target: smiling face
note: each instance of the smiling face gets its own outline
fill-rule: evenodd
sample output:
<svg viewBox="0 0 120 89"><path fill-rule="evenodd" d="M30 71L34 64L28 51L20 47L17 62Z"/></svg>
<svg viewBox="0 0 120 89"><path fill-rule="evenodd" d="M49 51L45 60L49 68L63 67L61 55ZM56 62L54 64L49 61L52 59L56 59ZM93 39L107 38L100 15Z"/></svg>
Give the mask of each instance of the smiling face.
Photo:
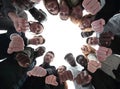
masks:
<svg viewBox="0 0 120 89"><path fill-rule="evenodd" d="M65 60L72 66L76 66L76 62L74 56L70 53L69 53L65 56Z"/></svg>
<svg viewBox="0 0 120 89"><path fill-rule="evenodd" d="M44 28L43 25L37 22L34 22L30 24L30 31L34 33L38 34L42 33Z"/></svg>
<svg viewBox="0 0 120 89"><path fill-rule="evenodd" d="M69 17L69 8L64 0L62 0L60 4L60 10L59 15L61 20L67 20Z"/></svg>
<svg viewBox="0 0 120 89"><path fill-rule="evenodd" d="M59 11L59 6L57 0L48 0L47 2L46 0L45 6L49 13L53 15L57 15Z"/></svg>
<svg viewBox="0 0 120 89"><path fill-rule="evenodd" d="M89 37L87 43L90 45L97 45L99 43L99 39L96 37Z"/></svg>

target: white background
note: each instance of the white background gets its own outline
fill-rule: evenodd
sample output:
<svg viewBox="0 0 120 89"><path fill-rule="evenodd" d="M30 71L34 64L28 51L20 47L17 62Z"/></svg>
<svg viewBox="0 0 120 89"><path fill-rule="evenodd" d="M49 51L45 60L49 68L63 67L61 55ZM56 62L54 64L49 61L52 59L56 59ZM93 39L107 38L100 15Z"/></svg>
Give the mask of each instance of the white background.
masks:
<svg viewBox="0 0 120 89"><path fill-rule="evenodd" d="M55 53L55 57L52 63L50 64L56 66L56 68L61 65L65 65L68 66L68 64L64 61L64 57L66 54L72 52L75 57L80 54L81 54L81 50L80 49L83 44L85 44L85 41L86 39L81 38L81 31L79 27L71 22L70 20L66 21L62 21L59 17L59 13L57 16L54 16L48 13L44 6L42 1L41 0L40 4L39 4L35 6L39 9L40 8L47 13L47 21L46 21L42 23L44 26L44 30L42 34L41 34L46 40L45 44L42 45L46 47L46 52L51 50L52 51ZM42 63L43 59L43 57L39 57L38 59L37 57L37 65L40 65ZM68 89L74 89L74 87L72 83L73 82L68 81ZM34 36L34 34L27 33L26 37L30 38ZM32 15L29 15L29 19L30 21L33 20L31 21L35 20L30 16ZM34 47L36 48L35 45Z"/></svg>

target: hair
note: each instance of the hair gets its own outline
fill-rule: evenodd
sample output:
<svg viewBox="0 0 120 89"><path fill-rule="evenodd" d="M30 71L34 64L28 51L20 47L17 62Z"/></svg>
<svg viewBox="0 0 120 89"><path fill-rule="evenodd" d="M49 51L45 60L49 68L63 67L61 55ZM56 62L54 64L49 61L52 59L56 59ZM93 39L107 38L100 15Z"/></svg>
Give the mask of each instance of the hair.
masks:
<svg viewBox="0 0 120 89"><path fill-rule="evenodd" d="M65 59L66 61L69 56L73 56L73 54L71 53L69 53L65 55L64 59Z"/></svg>
<svg viewBox="0 0 120 89"><path fill-rule="evenodd" d="M43 38L43 43L41 44L44 44L46 40L45 39L42 35L38 35L40 36L33 36L35 37L39 37Z"/></svg>
<svg viewBox="0 0 120 89"><path fill-rule="evenodd" d="M91 45L84 45L87 46L87 47L89 51L87 52L83 52L83 51L81 52L85 55L86 59L87 57L90 53L95 53L96 49L90 46Z"/></svg>
<svg viewBox="0 0 120 89"><path fill-rule="evenodd" d="M62 65L65 69L66 71L67 67L64 65Z"/></svg>
<svg viewBox="0 0 120 89"><path fill-rule="evenodd" d="M46 53L51 53L54 57L55 55L53 51L49 51Z"/></svg>
<svg viewBox="0 0 120 89"><path fill-rule="evenodd" d="M60 7L59 9L59 4L57 0L43 0L44 5L48 12L53 15L57 15L59 13ZM51 1L56 1L58 8L58 13L56 14L51 13L46 7L46 4Z"/></svg>
<svg viewBox="0 0 120 89"><path fill-rule="evenodd" d="M87 32L81 32L81 35L83 38L88 37L92 35L93 35L94 31L91 31Z"/></svg>
<svg viewBox="0 0 120 89"><path fill-rule="evenodd" d="M88 44L88 42L90 38L90 37L86 39L86 43Z"/></svg>
<svg viewBox="0 0 120 89"><path fill-rule="evenodd" d="M38 9L34 7L29 10L29 11L31 15L32 15L34 19L38 21L40 23L46 20L47 19L47 15L42 9Z"/></svg>

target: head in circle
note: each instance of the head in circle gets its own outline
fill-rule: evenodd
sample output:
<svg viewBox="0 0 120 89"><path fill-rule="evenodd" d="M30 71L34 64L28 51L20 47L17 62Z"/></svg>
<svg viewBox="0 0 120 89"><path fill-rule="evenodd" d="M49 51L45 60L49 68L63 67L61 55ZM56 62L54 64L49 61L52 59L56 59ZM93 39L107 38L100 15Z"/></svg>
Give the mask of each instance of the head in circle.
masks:
<svg viewBox="0 0 120 89"><path fill-rule="evenodd" d="M30 22L30 31L34 33L39 34L43 32L44 28L42 24L38 22Z"/></svg>
<svg viewBox="0 0 120 89"><path fill-rule="evenodd" d="M65 55L64 59L72 66L76 66L76 62L74 57L72 53L69 53Z"/></svg>
<svg viewBox="0 0 120 89"><path fill-rule="evenodd" d="M59 12L59 5L57 0L43 0L45 7L50 14L53 15L57 15Z"/></svg>
<svg viewBox="0 0 120 89"><path fill-rule="evenodd" d="M89 32L85 31L86 32L82 31L81 33L81 37L85 38L90 36L93 35L94 31L87 31Z"/></svg>
<svg viewBox="0 0 120 89"><path fill-rule="evenodd" d="M86 58L82 55L78 55L76 58L77 63L84 67L85 69L87 67L87 63L88 63Z"/></svg>
<svg viewBox="0 0 120 89"><path fill-rule="evenodd" d="M90 37L86 39L86 43L90 45L95 45L99 44L99 38L95 37Z"/></svg>
<svg viewBox="0 0 120 89"><path fill-rule="evenodd" d="M58 67L57 70L58 73L61 74L66 70L66 66L62 65Z"/></svg>
<svg viewBox="0 0 120 89"><path fill-rule="evenodd" d="M45 54L44 59L44 63L46 63L50 64L53 60L55 55L54 54L52 51L49 51Z"/></svg>
<svg viewBox="0 0 120 89"><path fill-rule="evenodd" d="M61 20L67 20L69 18L70 14L70 9L67 3L66 4L66 0L60 0L60 5L59 3L60 10L59 15Z"/></svg>

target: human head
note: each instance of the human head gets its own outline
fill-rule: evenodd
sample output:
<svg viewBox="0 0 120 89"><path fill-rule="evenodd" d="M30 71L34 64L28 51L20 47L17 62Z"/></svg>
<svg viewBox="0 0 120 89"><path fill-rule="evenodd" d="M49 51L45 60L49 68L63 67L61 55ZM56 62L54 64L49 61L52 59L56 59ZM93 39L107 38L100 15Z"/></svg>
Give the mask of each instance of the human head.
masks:
<svg viewBox="0 0 120 89"><path fill-rule="evenodd" d="M86 56L91 53L95 53L96 50L92 47L89 45L83 45L81 48L82 53Z"/></svg>
<svg viewBox="0 0 120 89"><path fill-rule="evenodd" d="M79 26L81 30L86 30L87 29L92 30L91 25L92 21L93 23L94 17L94 16L90 14L83 16L79 22Z"/></svg>
<svg viewBox="0 0 120 89"><path fill-rule="evenodd" d="M44 2L45 7L49 13L53 15L57 15L59 12L59 5L57 0L43 0Z"/></svg>
<svg viewBox="0 0 120 89"><path fill-rule="evenodd" d="M66 70L66 66L62 65L58 67L57 70L59 74L61 74Z"/></svg>
<svg viewBox="0 0 120 89"><path fill-rule="evenodd" d="M30 24L30 31L34 33L38 34L42 33L44 28L42 24L38 22L33 22L31 23Z"/></svg>
<svg viewBox="0 0 120 89"><path fill-rule="evenodd" d="M78 55L76 58L77 63L86 68L87 66L87 59L82 55Z"/></svg>
<svg viewBox="0 0 120 89"><path fill-rule="evenodd" d="M86 39L86 43L90 45L97 45L99 43L99 39L96 37L90 37Z"/></svg>
<svg viewBox="0 0 120 89"><path fill-rule="evenodd" d="M29 40L29 44L37 45L42 44L46 43L45 42L45 40L42 35L38 35L40 36L36 36Z"/></svg>
<svg viewBox="0 0 120 89"><path fill-rule="evenodd" d="M78 6L72 7L70 18L70 19L73 23L78 24L83 15L83 9L81 5L81 4L76 5Z"/></svg>
<svg viewBox="0 0 120 89"><path fill-rule="evenodd" d="M76 66L75 58L74 57L72 53L69 53L65 55L64 59L72 66Z"/></svg>
<svg viewBox="0 0 120 89"><path fill-rule="evenodd" d="M70 10L68 5L65 0L60 0L60 5L59 3L60 9L59 15L61 20L67 20L69 18L70 14Z"/></svg>
<svg viewBox="0 0 120 89"><path fill-rule="evenodd" d="M37 57L42 56L45 52L46 48L43 46L38 47L36 50L35 48L36 56Z"/></svg>
<svg viewBox="0 0 120 89"><path fill-rule="evenodd" d="M82 31L81 34L81 35L83 38L91 36L94 32L95 31L84 31L86 32Z"/></svg>
<svg viewBox="0 0 120 89"><path fill-rule="evenodd" d="M49 64L50 63L52 62L55 55L54 55L53 51L49 51L45 54L44 58L44 62Z"/></svg>

